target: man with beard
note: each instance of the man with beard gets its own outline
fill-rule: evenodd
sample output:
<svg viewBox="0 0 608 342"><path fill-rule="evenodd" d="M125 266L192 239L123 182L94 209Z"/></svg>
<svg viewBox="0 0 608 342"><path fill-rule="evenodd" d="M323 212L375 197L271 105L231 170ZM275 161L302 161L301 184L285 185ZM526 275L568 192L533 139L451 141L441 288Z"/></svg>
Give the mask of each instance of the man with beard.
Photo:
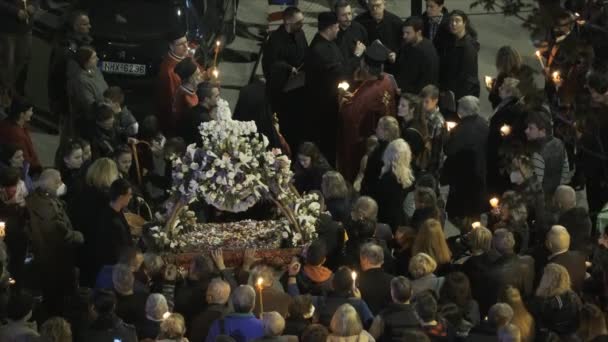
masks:
<svg viewBox="0 0 608 342"><path fill-rule="evenodd" d="M405 45L401 48L396 66L396 77L398 85L402 92L418 94L426 86L430 84L438 85L439 63L439 59L433 43L428 39L423 37L423 20L417 16L408 18L403 27L403 37Z"/></svg>
<svg viewBox="0 0 608 342"><path fill-rule="evenodd" d="M187 145L194 143L201 143L201 137L199 131L199 126L203 123L215 119L215 113L220 95L220 91L218 87L208 82L204 82L198 85L197 90L198 104L187 111L181 121L179 129L180 135L184 140Z"/></svg>
<svg viewBox="0 0 608 342"><path fill-rule="evenodd" d="M335 42L339 29L338 19L334 12L323 12L318 15L318 31L311 43L305 63L307 99L310 99L309 113L312 117L306 118L308 123L300 129L306 133L308 139L316 143L327 160L333 165L336 157L336 143L335 138L337 122L338 102L338 82L345 78L344 63L341 52Z"/></svg>
<svg viewBox="0 0 608 342"><path fill-rule="evenodd" d="M297 118L301 116L298 111L299 106L302 96L302 87L294 84L303 81L301 69L305 58L308 45L305 35L302 29L304 17L302 12L296 7L287 7L283 12L283 24L271 33L263 48L262 65L263 73L266 80L266 86L270 107L273 113L277 113L285 136L292 148L297 147L302 140Z"/></svg>
<svg viewBox="0 0 608 342"><path fill-rule="evenodd" d="M355 21L352 21L352 10L350 5L347 0L338 0L334 6L334 10L337 15L340 29L336 42L341 51L347 67L347 72L350 79L358 67L361 59L368 43L368 37L367 32L361 24Z"/></svg>
<svg viewBox="0 0 608 342"><path fill-rule="evenodd" d="M369 41L373 41L378 40L390 50L389 55L389 62L394 63L396 59L396 52L399 51L401 45L402 29L402 21L397 15L385 10L386 0L370 0L368 3L368 11L356 17L355 21L361 23L366 30L368 34Z"/></svg>

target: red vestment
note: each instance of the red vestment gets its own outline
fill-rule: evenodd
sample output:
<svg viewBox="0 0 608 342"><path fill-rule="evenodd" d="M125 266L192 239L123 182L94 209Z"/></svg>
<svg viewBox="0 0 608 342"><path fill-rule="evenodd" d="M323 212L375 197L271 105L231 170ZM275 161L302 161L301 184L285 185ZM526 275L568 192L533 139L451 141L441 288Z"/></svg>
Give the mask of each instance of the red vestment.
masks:
<svg viewBox="0 0 608 342"><path fill-rule="evenodd" d="M5 120L0 121L0 143L5 144L13 144L19 146L23 151L24 159L29 163L32 170L41 170L41 165L34 147L28 128L20 126L9 120L5 119Z"/></svg>
<svg viewBox="0 0 608 342"><path fill-rule="evenodd" d="M337 138L337 168L348 182L353 182L358 172L361 159L365 153L366 139L375 133L376 125L381 117L387 115L396 116L396 105L397 87L393 77L383 73L380 79L364 81L354 92L352 99L342 105L339 115L339 124Z"/></svg>
<svg viewBox="0 0 608 342"><path fill-rule="evenodd" d="M171 119L174 126L178 124L182 121L183 117L187 110L197 105L199 101L196 93L193 91L184 87L185 86L180 86L176 91L174 95L174 99Z"/></svg>
<svg viewBox="0 0 608 342"><path fill-rule="evenodd" d="M174 101L174 95L181 84L181 79L174 71L175 66L182 60L169 52L162 61L158 76L158 91L157 95L158 105L158 117L164 132L174 134L176 129L176 122L172 116L172 109Z"/></svg>

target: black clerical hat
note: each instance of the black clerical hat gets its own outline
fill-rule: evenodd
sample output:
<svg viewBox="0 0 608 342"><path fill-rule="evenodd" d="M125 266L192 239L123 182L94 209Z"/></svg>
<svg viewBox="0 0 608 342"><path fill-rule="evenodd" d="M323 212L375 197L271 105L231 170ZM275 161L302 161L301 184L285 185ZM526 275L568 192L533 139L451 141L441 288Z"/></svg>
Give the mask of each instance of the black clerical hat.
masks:
<svg viewBox="0 0 608 342"><path fill-rule="evenodd" d="M333 12L320 12L318 16L318 31L322 31L329 27L338 23L338 19L336 14Z"/></svg>
<svg viewBox="0 0 608 342"><path fill-rule="evenodd" d="M364 55L366 62L371 65L377 65L385 63L388 59L388 55L389 53L388 49L377 40L376 40L366 48Z"/></svg>

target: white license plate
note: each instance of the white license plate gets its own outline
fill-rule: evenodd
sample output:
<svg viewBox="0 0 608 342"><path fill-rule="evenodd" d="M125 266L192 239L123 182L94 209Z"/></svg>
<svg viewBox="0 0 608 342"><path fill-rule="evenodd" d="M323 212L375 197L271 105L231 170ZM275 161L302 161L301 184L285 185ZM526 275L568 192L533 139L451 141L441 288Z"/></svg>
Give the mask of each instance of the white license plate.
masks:
<svg viewBox="0 0 608 342"><path fill-rule="evenodd" d="M146 73L146 65L136 64L123 63L113 62L102 62L101 67L102 72L117 74L122 74L144 76Z"/></svg>

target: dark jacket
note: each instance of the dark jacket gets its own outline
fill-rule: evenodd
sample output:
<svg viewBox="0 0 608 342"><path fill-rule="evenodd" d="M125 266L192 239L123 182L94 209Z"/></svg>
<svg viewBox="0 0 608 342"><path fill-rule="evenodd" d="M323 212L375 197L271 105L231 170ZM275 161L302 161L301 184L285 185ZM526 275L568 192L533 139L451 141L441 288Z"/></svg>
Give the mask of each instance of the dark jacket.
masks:
<svg viewBox="0 0 608 342"><path fill-rule="evenodd" d="M586 273L586 267L585 265L586 257L583 253L576 251L567 251L567 252L556 255L548 258L546 264L551 263L555 263L560 265L567 269L569 274L572 285L572 290L577 293L581 293L582 291Z"/></svg>
<svg viewBox="0 0 608 342"><path fill-rule="evenodd" d="M27 20L21 20L17 17L20 10L24 10L24 6L25 2L20 0L0 0L0 16L2 19L0 22L0 33L21 34L31 31L34 21L31 17ZM27 2L28 5L38 6L38 0L32 0Z"/></svg>
<svg viewBox="0 0 608 342"><path fill-rule="evenodd" d="M487 148L487 184L489 193L499 195L511 188L509 173L514 155L522 150L526 140L525 131L527 126L525 122L526 116L524 111L523 104L518 98L512 97L502 101L489 122L489 128ZM501 127L506 124L512 129L509 135L503 136L501 132Z"/></svg>
<svg viewBox="0 0 608 342"><path fill-rule="evenodd" d="M321 214L317 226L318 238L324 241L327 249L327 256L325 264L329 269L335 270L340 266L341 258L344 246L344 230L343 226L329 215L325 214Z"/></svg>
<svg viewBox="0 0 608 342"><path fill-rule="evenodd" d="M469 334L466 339L467 342L494 342L498 341L497 334L497 328L487 319L482 321L479 325L475 326L470 330Z"/></svg>
<svg viewBox="0 0 608 342"><path fill-rule="evenodd" d="M160 332L160 327L161 321L155 321L151 320L145 317L136 324L137 334L140 340L148 338L155 340L158 336Z"/></svg>
<svg viewBox="0 0 608 342"><path fill-rule="evenodd" d="M76 246L83 243L83 235L79 232L73 230L71 222L65 210L63 202L56 197L40 189L38 189L26 199L30 221L29 219L28 229L31 243L31 250L34 255L35 261L41 272L52 275L53 276L45 281L52 281L52 279L64 279L68 276L71 276L75 265L75 258L74 254Z"/></svg>
<svg viewBox="0 0 608 342"><path fill-rule="evenodd" d="M92 133L90 136L92 156L93 160L104 157L112 158L115 150L121 144L121 140L114 129L114 128L108 130L95 125Z"/></svg>
<svg viewBox="0 0 608 342"><path fill-rule="evenodd" d="M388 224L394 231L400 226L407 224L408 220L404 209L403 204L408 193L413 190L412 186L405 188L400 184L399 184L395 176L392 172L388 172L381 176L376 188L372 190L371 197L375 199L378 205L378 221Z"/></svg>
<svg viewBox="0 0 608 342"><path fill-rule="evenodd" d="M180 123L178 123L178 131L186 144L188 145L194 143L200 144L202 139L199 131L199 127L202 123L211 121L210 111L200 103L199 104L185 111Z"/></svg>
<svg viewBox="0 0 608 342"><path fill-rule="evenodd" d="M294 33L288 33L283 24L270 34L268 39L263 48L262 66L264 75L271 90L271 94L280 94L291 73L292 67L298 69L302 64L306 55L308 46L304 32L301 30Z"/></svg>
<svg viewBox="0 0 608 342"><path fill-rule="evenodd" d="M430 40L423 38L422 41L414 45L405 44L401 49L396 64L396 80L398 85L402 92L417 94L427 85L438 85L439 71L439 58L435 48Z"/></svg>
<svg viewBox="0 0 608 342"><path fill-rule="evenodd" d="M494 109L499 105L502 100L499 95L498 90L504 81L505 78L510 77L515 78L519 80L518 88L523 96L526 98L526 102L529 103L531 99L538 95L539 91L536 87L534 81L534 69L526 65L522 65L522 67L511 74L499 73L494 81L491 89L490 89L488 98Z"/></svg>
<svg viewBox="0 0 608 342"><path fill-rule="evenodd" d="M400 48L402 39L402 21L398 16L385 10L383 20L379 23L374 19L368 11L356 16L355 21L359 22L365 29L367 31L369 42L372 42L376 40L381 40L382 44L394 52L398 52Z"/></svg>
<svg viewBox="0 0 608 342"><path fill-rule="evenodd" d="M492 305L496 302L496 298L493 298L493 294L491 291L487 291L487 275L491 269L492 266L495 261L493 255L486 253L479 255L471 256L461 265L461 271L467 275L471 285L471 292L472 296L478 303L480 307L480 312L482 316L486 315L491 305Z"/></svg>
<svg viewBox="0 0 608 342"><path fill-rule="evenodd" d="M190 328L187 332L187 336L190 341L204 341L208 333L210 328L214 321L226 315L229 311L228 305L212 304L206 307L206 309L195 316L191 319Z"/></svg>
<svg viewBox="0 0 608 342"><path fill-rule="evenodd" d="M346 72L348 79L353 79L354 71L359 67L362 56L357 57L354 53L357 42L358 41L367 46L369 44L367 31L358 21L352 21L350 26L344 30L340 29L337 36L336 43L340 49L347 68Z"/></svg>
<svg viewBox="0 0 608 342"><path fill-rule="evenodd" d="M439 22L435 23L434 18L428 16L428 14L426 11L422 14L423 24L424 22L423 31L423 36L428 39L432 41L434 46L436 47L437 51L441 51L441 49L446 47L450 40L452 36L449 26L449 13L446 7L444 5L441 18L438 18Z"/></svg>
<svg viewBox="0 0 608 342"><path fill-rule="evenodd" d="M350 197L345 198L340 198L326 199L325 202L327 209L330 213L333 219L338 222L344 223L350 218L350 214L353 203Z"/></svg>
<svg viewBox="0 0 608 342"><path fill-rule="evenodd" d="M486 204L485 196L486 190L485 180L487 167L486 162L486 146L488 134L488 125L486 120L478 115L463 117L461 123L452 130L445 149L447 158L444 165L441 184L450 184L450 191L448 197L446 211L451 217L462 217L479 215Z"/></svg>
<svg viewBox="0 0 608 342"><path fill-rule="evenodd" d="M579 207L575 207L563 212L559 217L557 224L563 226L567 229L571 239L570 249L582 252L589 255L592 247L591 234L592 225L589 214L585 208Z"/></svg>
<svg viewBox="0 0 608 342"><path fill-rule="evenodd" d="M120 255L125 248L133 245L133 241L130 232L129 226L122 212L116 212L108 203L104 207L98 208L101 212L97 222L96 228L94 245L96 265L95 266L96 273L105 265L113 265L117 263Z"/></svg>
<svg viewBox="0 0 608 342"><path fill-rule="evenodd" d="M216 337L221 334L229 335L238 341L249 341L260 338L264 335L262 321L256 318L253 314L237 313L230 313L222 320L216 320L212 325L206 339L207 342L212 342L216 341Z"/></svg>
<svg viewBox="0 0 608 342"><path fill-rule="evenodd" d="M115 311L116 315L122 319L125 323L130 324L135 324L139 322L144 318L146 302L148 295L147 293L135 293L128 295L122 295L117 293L116 296L117 299Z"/></svg>
<svg viewBox="0 0 608 342"><path fill-rule="evenodd" d="M382 321L384 328L382 334L377 341L383 342L394 341L402 341L404 335L407 331L420 329L418 317L412 304L406 304L390 303L379 313L379 317Z"/></svg>
<svg viewBox="0 0 608 342"><path fill-rule="evenodd" d="M291 301L291 296L284 292L273 287L265 287L262 294L263 306L265 312L275 311L279 313L284 317L287 317L288 311L289 306ZM255 301L255 306L253 312L257 317L261 317L260 295L258 291Z"/></svg>
<svg viewBox="0 0 608 342"><path fill-rule="evenodd" d="M369 155L363 178L361 185L361 195L370 196L372 192L376 188L380 178L381 168L382 170L383 164L382 157L389 143L389 141L379 140L378 145Z"/></svg>
<svg viewBox="0 0 608 342"><path fill-rule="evenodd" d="M433 326L422 326L421 328L429 338L431 342L450 342L455 341L456 337L454 329L445 319L438 317L437 320L437 324Z"/></svg>
<svg viewBox="0 0 608 342"><path fill-rule="evenodd" d="M580 322L580 311L582 307L581 299L572 291L568 291L562 295L550 297L534 297L528 306L531 314L535 319L536 328L537 332L537 336L546 336L547 333L552 332L560 336L565 336L573 334L577 332Z"/></svg>
<svg viewBox="0 0 608 342"><path fill-rule="evenodd" d="M331 170L331 167L325 159L326 158L322 158L317 162L315 164L314 160L310 167L306 169L302 168L300 163L296 162L294 165L294 185L297 190L301 193L309 192L315 190L321 191L321 184L323 175L327 172Z"/></svg>
<svg viewBox="0 0 608 342"><path fill-rule="evenodd" d="M376 315L392 301L391 294L391 289L390 285L393 275L387 273L380 267L361 272L358 281L358 287L361 293L362 298L367 304L374 315Z"/></svg>
<svg viewBox="0 0 608 342"><path fill-rule="evenodd" d="M285 326L284 335L288 335L301 336L303 332L308 326L312 324L311 320L307 319L287 317Z"/></svg>
<svg viewBox="0 0 608 342"><path fill-rule="evenodd" d="M125 323L115 315L111 313L111 315L97 318L83 334L81 341L94 342L103 342L114 341L118 339L124 342L138 342L138 337L134 327Z"/></svg>
<svg viewBox="0 0 608 342"><path fill-rule="evenodd" d="M456 101L466 95L471 95L479 97L480 91L480 86L478 76L478 60L479 44L476 39L467 33L463 38L456 40L454 36L447 48L443 51L439 51L440 65L440 75L439 77L440 89L445 91L450 90L454 93Z"/></svg>
<svg viewBox="0 0 608 342"><path fill-rule="evenodd" d="M530 230L530 241L533 246L544 243L549 226L548 219L545 207L546 207L544 192L541 184L534 174L521 184L517 185L514 190L522 197L524 203L525 203L528 214L527 220Z"/></svg>
<svg viewBox="0 0 608 342"><path fill-rule="evenodd" d="M514 253L509 255L503 255L498 258L491 267L488 273L486 282L487 286L486 291L492 295L488 294L488 298L493 298L490 303L480 303L480 308L488 308L495 303L501 292L505 287L510 285L516 288L520 291L521 295L524 300L532 295L534 278L534 259L529 256L519 256Z"/></svg>
<svg viewBox="0 0 608 342"><path fill-rule="evenodd" d="M559 139L553 136L546 136L548 137L531 142L532 149L539 153L542 157L544 161L544 174L542 184L544 193L547 200L551 200L557 188L561 183L562 177L562 171L564 163L567 157L567 153L563 142Z"/></svg>

